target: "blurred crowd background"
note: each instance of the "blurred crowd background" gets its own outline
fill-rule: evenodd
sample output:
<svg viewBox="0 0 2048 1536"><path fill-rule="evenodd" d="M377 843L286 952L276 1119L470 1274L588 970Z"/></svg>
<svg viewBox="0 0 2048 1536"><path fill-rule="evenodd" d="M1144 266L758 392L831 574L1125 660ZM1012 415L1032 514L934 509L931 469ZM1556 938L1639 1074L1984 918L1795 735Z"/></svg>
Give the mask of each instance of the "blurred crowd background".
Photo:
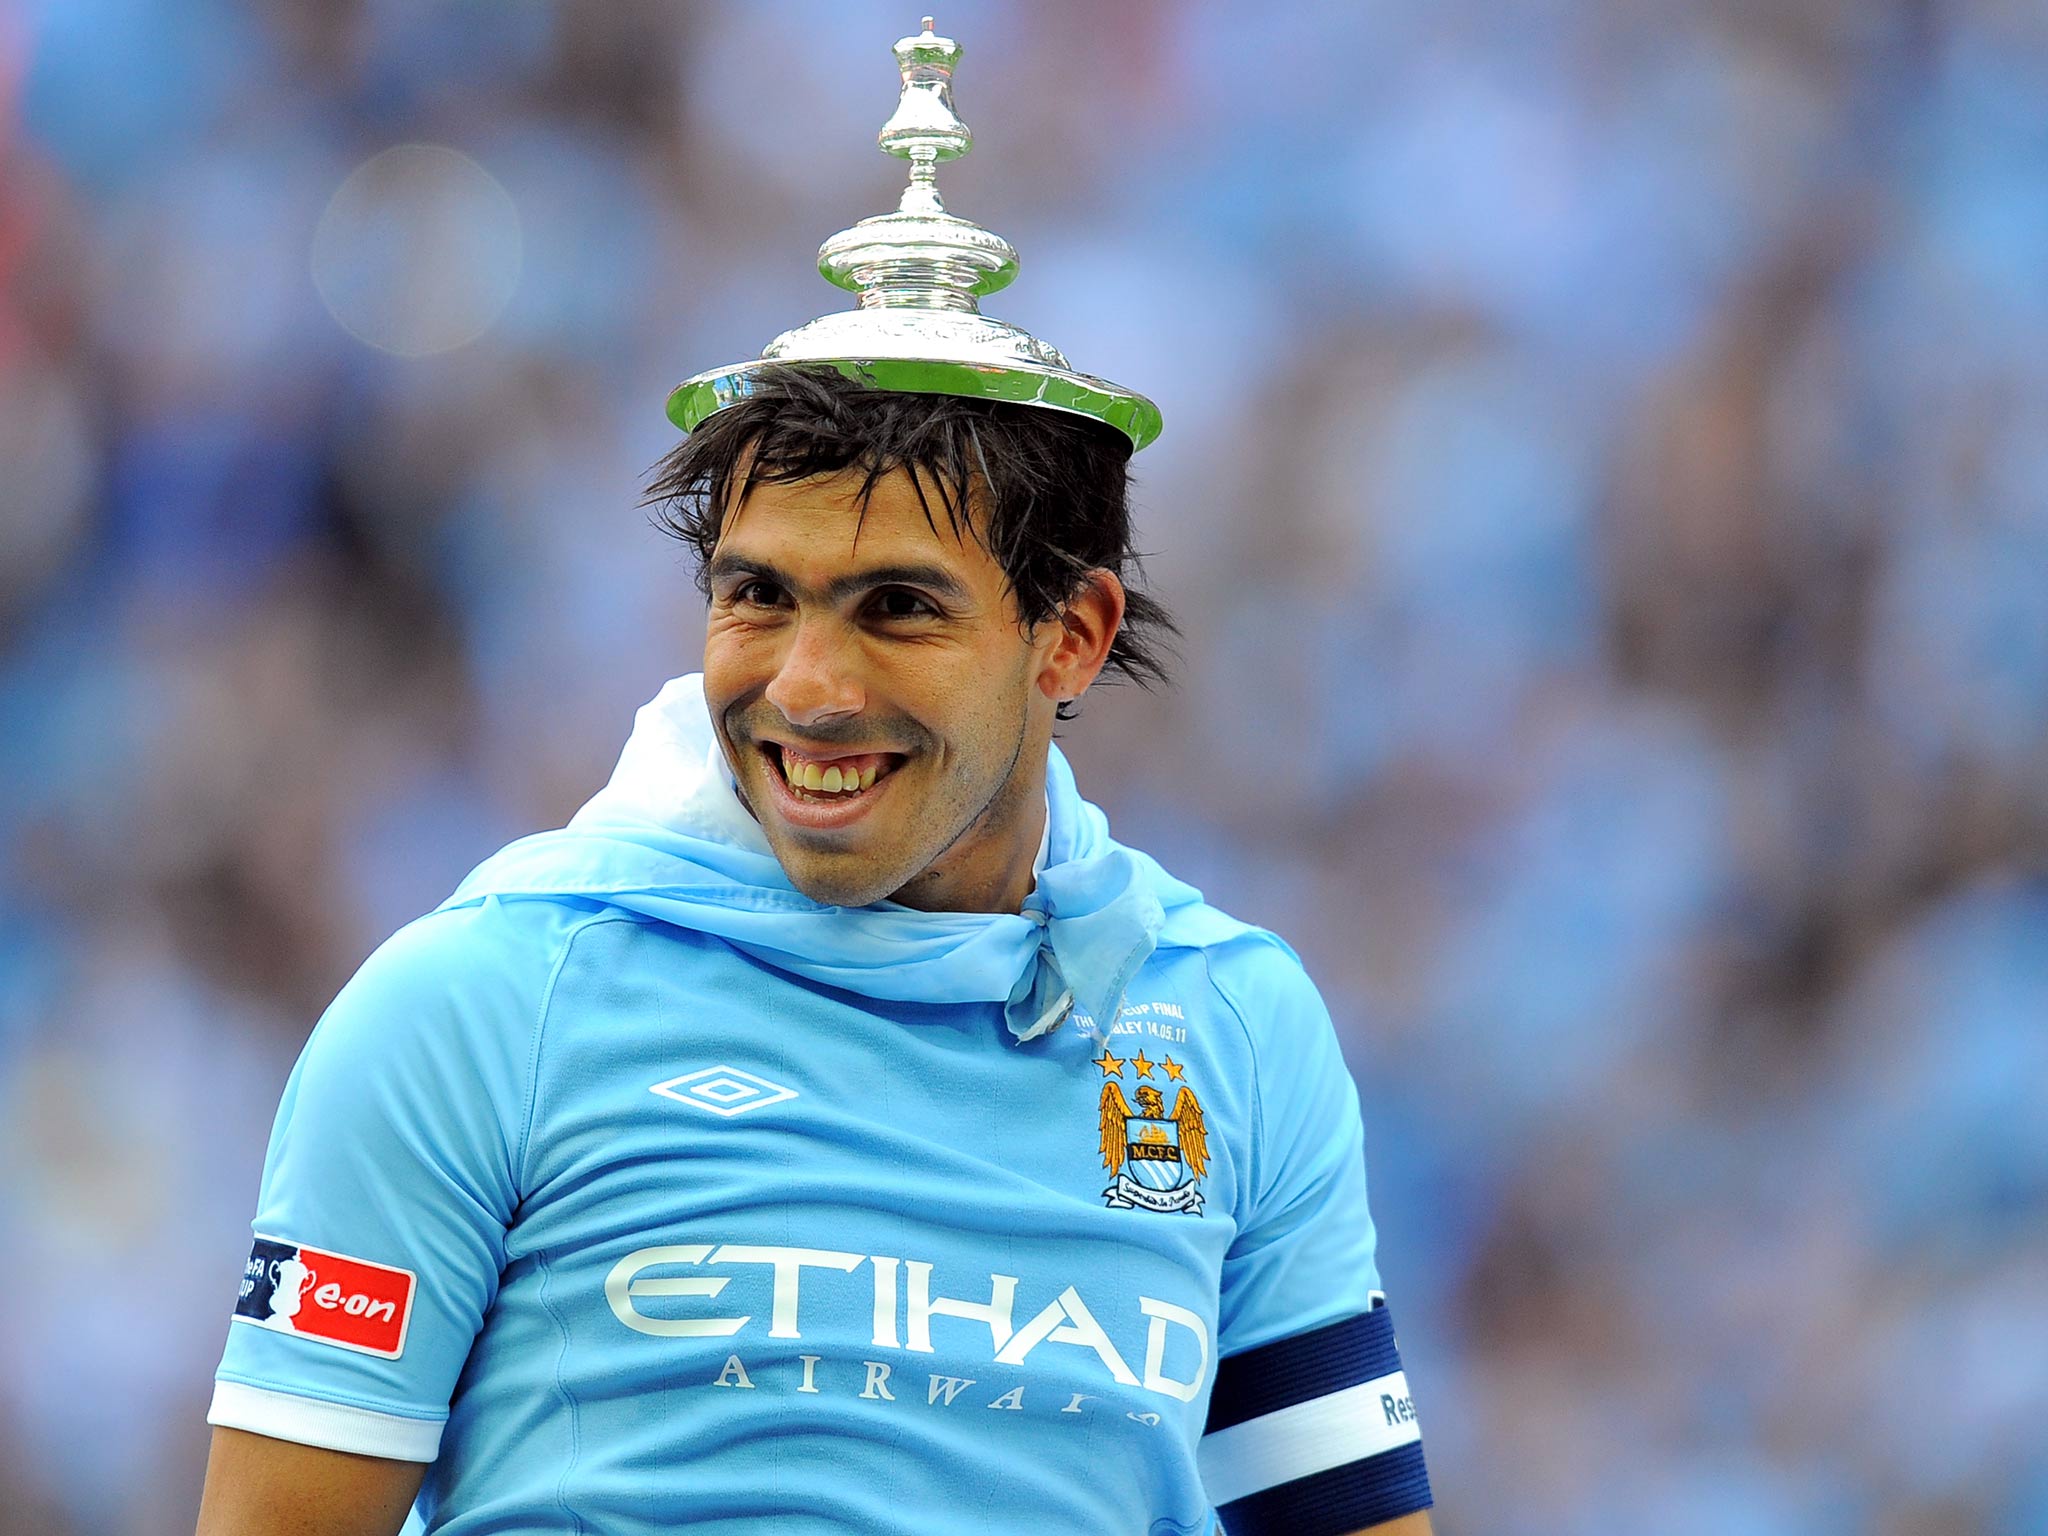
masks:
<svg viewBox="0 0 2048 1536"><path fill-rule="evenodd" d="M1166 435L1135 462L1151 583L1187 630L1177 688L1092 696L1067 746L1119 833L1300 949L1329 997L1362 1089L1381 1246L1449 1536L2039 1536L2048 1530L2048 12L2035 0L1373 0L1315 5L961 3L938 22L967 46L957 97L979 147L940 177L950 205L1019 245L1022 277L988 306L1163 405ZM897 86L887 46L918 18L886 5L627 0L15 0L0 18L0 1534L189 1532L208 1432L203 1422L277 1090L316 1014L365 953L505 839L562 820L604 779L636 705L697 661L701 610L685 560L637 504L672 383L845 302L812 269L819 239L894 202L902 171L872 146Z"/></svg>

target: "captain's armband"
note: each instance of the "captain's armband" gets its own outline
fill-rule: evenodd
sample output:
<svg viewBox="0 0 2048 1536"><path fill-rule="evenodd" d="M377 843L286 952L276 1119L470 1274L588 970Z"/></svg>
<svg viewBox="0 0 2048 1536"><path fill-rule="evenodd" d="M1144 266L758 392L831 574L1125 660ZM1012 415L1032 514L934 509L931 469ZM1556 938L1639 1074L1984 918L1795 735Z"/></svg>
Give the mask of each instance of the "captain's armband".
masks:
<svg viewBox="0 0 2048 1536"><path fill-rule="evenodd" d="M1363 1314L1226 1358L1219 1364L1199 1460L1206 1489L1231 1536L1339 1536L1430 1507L1432 1501L1416 1413L1397 1350L1389 1312L1382 1304Z"/></svg>

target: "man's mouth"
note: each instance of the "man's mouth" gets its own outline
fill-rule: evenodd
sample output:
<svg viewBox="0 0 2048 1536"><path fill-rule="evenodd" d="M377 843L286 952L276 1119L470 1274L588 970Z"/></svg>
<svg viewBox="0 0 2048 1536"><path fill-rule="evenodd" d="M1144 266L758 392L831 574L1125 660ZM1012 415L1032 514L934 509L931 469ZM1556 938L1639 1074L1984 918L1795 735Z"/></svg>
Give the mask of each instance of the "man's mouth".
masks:
<svg viewBox="0 0 2048 1536"><path fill-rule="evenodd" d="M808 755L780 743L762 743L759 748L792 796L802 801L816 803L842 803L862 796L887 777L904 759L902 754L885 752L819 756Z"/></svg>

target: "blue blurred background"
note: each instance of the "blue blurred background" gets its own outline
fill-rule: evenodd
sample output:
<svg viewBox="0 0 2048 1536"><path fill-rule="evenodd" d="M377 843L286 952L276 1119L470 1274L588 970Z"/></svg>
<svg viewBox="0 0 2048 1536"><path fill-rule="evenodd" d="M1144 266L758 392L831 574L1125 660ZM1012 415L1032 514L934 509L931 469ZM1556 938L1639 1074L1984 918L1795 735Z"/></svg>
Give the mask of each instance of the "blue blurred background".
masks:
<svg viewBox="0 0 2048 1536"><path fill-rule="evenodd" d="M980 145L941 178L952 206L1015 240L1024 272L990 307L1162 403L1167 434L1136 462L1151 581L1188 630L1178 688L1091 698L1069 750L1121 834L1300 948L1330 999L1363 1091L1383 1257L1430 1443L1444 1536L2041 1536L2048 1520L2048 18L2037 0L1397 0L1295 5L960 3L938 21L968 46L957 97ZM367 950L510 836L561 820L604 779L636 705L698 658L700 611L683 558L636 506L671 384L844 302L811 267L820 238L893 202L901 170L871 143L896 94L888 46L917 16L874 4L485 0L20 0L0 10L0 1247L0 1534L188 1533L208 1434L202 1422L277 1090L316 1013Z"/></svg>

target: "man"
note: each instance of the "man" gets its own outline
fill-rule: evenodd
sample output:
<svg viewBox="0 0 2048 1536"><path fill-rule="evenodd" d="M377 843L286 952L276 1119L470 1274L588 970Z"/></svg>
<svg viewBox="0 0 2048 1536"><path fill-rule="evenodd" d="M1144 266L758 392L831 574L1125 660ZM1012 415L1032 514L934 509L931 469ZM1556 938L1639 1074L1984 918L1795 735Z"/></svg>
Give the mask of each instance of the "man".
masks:
<svg viewBox="0 0 2048 1536"><path fill-rule="evenodd" d="M965 397L920 375L872 388L873 368L819 364L748 366L664 465L654 491L699 557L709 608L703 668L643 708L611 782L564 830L515 843L372 957L319 1024L284 1095L211 1420L218 1427L199 1524L203 1536L407 1531L1197 1532L1426 1534L1430 1496L1412 1407L1377 1284L1355 1096L1324 1008L1291 952L1114 841L1051 742L1055 723L1106 671L1151 678L1164 612L1135 591L1125 465L1139 434L1091 410Z"/></svg>

